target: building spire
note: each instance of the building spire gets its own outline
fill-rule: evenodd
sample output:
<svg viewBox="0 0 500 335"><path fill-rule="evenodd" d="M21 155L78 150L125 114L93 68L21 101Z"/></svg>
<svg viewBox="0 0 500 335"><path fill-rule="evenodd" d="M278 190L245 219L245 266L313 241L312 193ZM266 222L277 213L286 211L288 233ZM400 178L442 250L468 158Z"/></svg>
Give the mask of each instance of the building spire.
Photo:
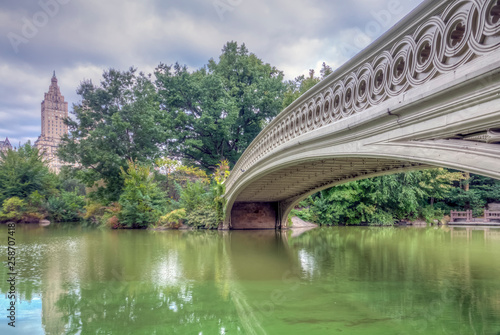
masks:
<svg viewBox="0 0 500 335"><path fill-rule="evenodd" d="M53 72L53 77L52 75L51 81L53 85L56 84L57 84L57 80L55 72L55 69Z"/></svg>

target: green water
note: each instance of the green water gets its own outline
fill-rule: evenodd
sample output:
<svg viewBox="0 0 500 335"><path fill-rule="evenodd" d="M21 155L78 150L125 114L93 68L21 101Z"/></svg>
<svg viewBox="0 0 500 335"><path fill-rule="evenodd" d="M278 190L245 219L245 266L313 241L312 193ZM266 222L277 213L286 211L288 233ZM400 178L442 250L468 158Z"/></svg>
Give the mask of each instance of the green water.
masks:
<svg viewBox="0 0 500 335"><path fill-rule="evenodd" d="M292 232L256 231L245 232L113 231L88 229L69 225L44 227L19 225L16 229L16 268L18 273L15 329L7 325L7 268L1 267L0 275L0 334L325 334L500 334L500 229L475 230L440 228L389 228L345 227L316 229L292 238ZM5 265L7 256L7 229L3 224L0 228L0 258Z"/></svg>

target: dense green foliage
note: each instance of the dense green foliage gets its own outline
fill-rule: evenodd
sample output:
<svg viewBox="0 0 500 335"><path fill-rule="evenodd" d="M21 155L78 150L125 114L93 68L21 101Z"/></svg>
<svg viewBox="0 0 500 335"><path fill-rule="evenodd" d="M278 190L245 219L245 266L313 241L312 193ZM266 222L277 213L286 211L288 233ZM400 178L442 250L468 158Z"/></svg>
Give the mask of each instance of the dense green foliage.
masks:
<svg viewBox="0 0 500 335"><path fill-rule="evenodd" d="M174 136L169 141L170 154L184 159L186 163L201 167L207 171L212 171L221 160L227 159L233 166L245 149L259 133L264 125L278 114L282 107L282 97L285 90L282 72L268 64L264 64L259 58L247 50L244 44L240 46L235 41L225 44L218 62L212 59L205 67L190 73L186 66L179 65L169 66L162 64L157 68L156 79L161 106L173 128Z"/></svg>
<svg viewBox="0 0 500 335"><path fill-rule="evenodd" d="M468 184L470 189L466 192L463 187L455 187L451 189L449 194L440 202L436 204L436 205L446 211L459 209L464 210L473 210L473 216L481 216L484 208L489 203L500 202L500 181L486 177L476 175L472 175L470 179L463 182Z"/></svg>
<svg viewBox="0 0 500 335"><path fill-rule="evenodd" d="M431 207L436 200L444 200L450 193L453 188L452 183L462 179L462 174L453 172L443 169L422 170L367 179L348 183L322 191L310 197L300 204L305 209L297 214L304 219L324 225L355 225L363 223L376 224L391 224L400 220L412 220L420 218L428 221L437 218L442 217L444 213L437 208Z"/></svg>
<svg viewBox="0 0 500 335"><path fill-rule="evenodd" d="M224 216L223 180L227 177L228 170L267 123L282 110L282 97L287 87L283 79L283 73L260 59L246 49L245 45L229 42L224 47L218 61L211 59L205 67L189 72L186 66L160 64L156 70L154 80L133 69L123 72L112 70L104 72L102 82L98 86L89 81L83 81L77 91L83 100L73 108L74 118L66 120L71 134L64 138L59 154L63 160L74 164L72 175L89 187L91 199L82 215L87 220L116 228L123 227L138 228L163 222L159 218L166 213L183 209L186 213L182 220L187 225L209 228L217 228ZM51 199L49 209L56 214L63 205ZM224 160L224 171L220 174L218 163ZM218 170L210 179L206 174ZM126 163L130 161L136 162L133 168ZM71 188L72 182L68 181L66 186Z"/></svg>
<svg viewBox="0 0 500 335"><path fill-rule="evenodd" d="M7 199L13 197L17 197L22 199L26 198L32 193L36 191L45 196L53 194L58 182L57 177L50 172L44 161L42 154L28 142L16 151L12 150L4 152L0 152L0 204Z"/></svg>
<svg viewBox="0 0 500 335"><path fill-rule="evenodd" d="M180 228L186 218L186 210L183 208L172 211L161 217L158 222L158 225L163 227L175 229L176 228Z"/></svg>
<svg viewBox="0 0 500 335"><path fill-rule="evenodd" d="M120 223L130 228L146 228L149 224L154 223L158 220L163 213L165 202L164 194L160 190L154 179L153 175L148 167L141 166L134 162L130 161L126 171L122 169L122 175L125 186L118 203L122 206L118 218Z"/></svg>
<svg viewBox="0 0 500 335"><path fill-rule="evenodd" d="M21 220L23 216L23 213L25 209L25 202L21 199L17 197L13 197L4 201L2 208L0 212L0 221L12 221L17 222Z"/></svg>
<svg viewBox="0 0 500 335"><path fill-rule="evenodd" d="M164 111L159 108L155 87L148 77L132 69L122 72L111 69L103 73L103 79L99 87L88 81L83 81L77 91L83 100L73 108L74 119L66 119L70 133L63 140L59 155L66 162L77 163L78 176L88 187L96 187L95 198L108 202L118 200L123 188L123 176L120 171L127 168L128 159L150 165L157 158L163 156L169 128L166 124L167 118Z"/></svg>
<svg viewBox="0 0 500 335"><path fill-rule="evenodd" d="M53 221L60 222L70 222L79 221L81 218L81 214L85 205L85 197L79 195L75 192L69 192L63 191L57 196L53 196L49 197L46 203L45 207L48 213L48 218Z"/></svg>
<svg viewBox="0 0 500 335"><path fill-rule="evenodd" d="M0 221L11 221L38 222L45 218L55 221L78 221L85 205L84 190L79 182L64 173L58 175L51 173L39 150L28 143L16 151L12 150L0 154L0 203L3 207L0 211Z"/></svg>

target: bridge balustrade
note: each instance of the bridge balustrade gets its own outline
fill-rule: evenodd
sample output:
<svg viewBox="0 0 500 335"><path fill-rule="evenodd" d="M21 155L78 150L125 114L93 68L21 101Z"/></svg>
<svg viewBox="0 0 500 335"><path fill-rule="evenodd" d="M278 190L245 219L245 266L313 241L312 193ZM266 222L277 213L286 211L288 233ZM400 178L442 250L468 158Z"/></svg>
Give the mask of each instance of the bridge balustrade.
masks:
<svg viewBox="0 0 500 335"><path fill-rule="evenodd" d="M443 75L455 71L464 65L500 47L500 10L496 0L457 0L440 2L428 0L421 8L428 7L429 14L412 22L411 16L401 22L385 35L389 43L384 43L384 39L371 45L295 101L276 117L257 137L250 145L239 160L226 184L226 188L230 189L241 174L264 157L275 151L284 144L307 133L376 107L393 98L397 98L416 87L421 87ZM408 31L407 35L390 38L398 35L400 30ZM440 15L434 14L438 6Z"/></svg>

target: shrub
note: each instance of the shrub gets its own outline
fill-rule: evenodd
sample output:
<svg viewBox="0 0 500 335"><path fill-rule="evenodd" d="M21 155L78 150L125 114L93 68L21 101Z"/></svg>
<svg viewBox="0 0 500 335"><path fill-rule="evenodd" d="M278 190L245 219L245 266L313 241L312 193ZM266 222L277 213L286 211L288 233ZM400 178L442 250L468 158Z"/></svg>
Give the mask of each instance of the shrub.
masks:
<svg viewBox="0 0 500 335"><path fill-rule="evenodd" d="M164 227L170 228L177 229L182 225L186 217L186 213L185 209L181 209L175 210L160 218L158 224Z"/></svg>
<svg viewBox="0 0 500 335"><path fill-rule="evenodd" d="M160 217L166 203L164 196L160 191L149 168L141 166L131 160L126 172L122 169L122 176L124 179L124 189L119 201L122 208L118 216L119 222L130 228L142 228L146 227L150 224L156 223Z"/></svg>
<svg viewBox="0 0 500 335"><path fill-rule="evenodd" d="M100 203L95 202L91 202L84 206L85 212L84 216L83 214L83 219L90 222L95 224L103 222L101 220L102 218L106 212L106 207L104 206Z"/></svg>
<svg viewBox="0 0 500 335"><path fill-rule="evenodd" d="M433 207L434 206L425 206L427 207L422 207L419 212L419 217L428 223L432 223L434 219L435 220L440 220L444 217L444 213L441 209Z"/></svg>
<svg viewBox="0 0 500 335"><path fill-rule="evenodd" d="M13 197L6 199L3 203L2 210L0 213L0 221L13 221L17 222L21 221L25 207L25 202L21 199L17 197Z"/></svg>
<svg viewBox="0 0 500 335"><path fill-rule="evenodd" d="M59 196L52 196L47 200L46 207L48 214L50 219L56 222L73 222L81 220L81 214L85 205L85 201L83 196L79 196L74 192L67 192L63 191Z"/></svg>
<svg viewBox="0 0 500 335"><path fill-rule="evenodd" d="M109 227L110 228L114 229L125 228L126 226L122 224L120 224L118 217L122 209L122 207L119 203L115 202L108 205L110 206L104 207L104 213L100 220L102 224Z"/></svg>
<svg viewBox="0 0 500 335"><path fill-rule="evenodd" d="M197 227L195 228L200 228L213 229L218 227L219 223L217 216L217 213L213 205L214 204L206 203L189 212L186 217L186 223L190 226Z"/></svg>

